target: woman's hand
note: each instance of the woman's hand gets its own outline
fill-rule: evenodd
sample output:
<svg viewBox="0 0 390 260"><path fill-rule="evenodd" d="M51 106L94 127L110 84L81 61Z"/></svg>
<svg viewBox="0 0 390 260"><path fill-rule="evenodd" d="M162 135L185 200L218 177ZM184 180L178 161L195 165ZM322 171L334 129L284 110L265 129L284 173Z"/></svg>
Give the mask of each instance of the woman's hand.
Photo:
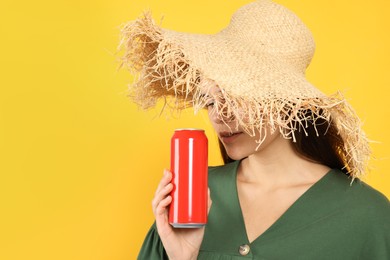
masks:
<svg viewBox="0 0 390 260"><path fill-rule="evenodd" d="M169 224L168 217L168 207L172 200L170 193L173 188L173 184L171 183L172 173L165 169L164 175L159 184L156 191L155 196L152 202L153 212L155 216L157 229L169 259L180 259L178 260L196 259L199 252L200 247L204 234L204 227L200 228L174 228ZM208 194L208 210L211 206L210 194Z"/></svg>

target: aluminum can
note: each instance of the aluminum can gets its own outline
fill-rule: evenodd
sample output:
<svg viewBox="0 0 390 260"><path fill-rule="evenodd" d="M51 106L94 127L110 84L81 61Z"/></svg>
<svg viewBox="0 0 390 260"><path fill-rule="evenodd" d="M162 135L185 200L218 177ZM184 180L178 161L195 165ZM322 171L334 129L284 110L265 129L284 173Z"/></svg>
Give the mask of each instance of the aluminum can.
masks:
<svg viewBox="0 0 390 260"><path fill-rule="evenodd" d="M176 228L196 228L204 226L207 222L208 196L208 141L203 129L176 129L171 140L171 166L173 189L171 193L172 199L169 210L169 223Z"/></svg>

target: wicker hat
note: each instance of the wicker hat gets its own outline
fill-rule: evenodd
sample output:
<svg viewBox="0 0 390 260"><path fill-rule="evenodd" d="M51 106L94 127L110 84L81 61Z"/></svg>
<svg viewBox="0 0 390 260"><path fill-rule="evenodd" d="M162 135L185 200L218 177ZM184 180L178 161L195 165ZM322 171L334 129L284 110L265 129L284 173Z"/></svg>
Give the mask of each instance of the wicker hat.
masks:
<svg viewBox="0 0 390 260"><path fill-rule="evenodd" d="M225 117L235 117L248 134L253 135L266 124L271 131L279 131L286 138L295 139L295 132L300 128L303 132L308 124L315 124L317 119L333 120L344 142L344 147L339 148L343 155L346 167L353 177L359 177L365 172L370 153L368 142L362 130L360 121L352 109L340 94L327 96L306 80L305 71L314 55L315 45L311 32L295 14L286 8L269 0L258 0L242 7L234 13L228 26L217 33L213 35L185 33L164 29L155 24L149 12L142 17L128 23L122 29L122 36L120 46L126 52L122 58L122 65L128 67L136 77L130 88L130 95L137 104L146 109L154 106L159 99L165 100L167 106L179 110L192 105L196 111L202 108L207 101L203 94L206 91L201 79L212 80L221 90L221 98L217 99L216 112ZM261 130L260 144L267 133ZM309 117L307 111L311 111Z"/></svg>

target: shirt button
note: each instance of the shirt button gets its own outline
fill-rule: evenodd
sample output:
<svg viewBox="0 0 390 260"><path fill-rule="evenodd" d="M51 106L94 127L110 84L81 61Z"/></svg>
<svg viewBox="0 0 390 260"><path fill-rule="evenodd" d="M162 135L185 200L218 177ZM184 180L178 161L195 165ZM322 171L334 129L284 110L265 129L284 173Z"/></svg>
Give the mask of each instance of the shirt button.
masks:
<svg viewBox="0 0 390 260"><path fill-rule="evenodd" d="M246 244L242 245L239 247L239 253L244 256L248 254L250 251L250 246Z"/></svg>

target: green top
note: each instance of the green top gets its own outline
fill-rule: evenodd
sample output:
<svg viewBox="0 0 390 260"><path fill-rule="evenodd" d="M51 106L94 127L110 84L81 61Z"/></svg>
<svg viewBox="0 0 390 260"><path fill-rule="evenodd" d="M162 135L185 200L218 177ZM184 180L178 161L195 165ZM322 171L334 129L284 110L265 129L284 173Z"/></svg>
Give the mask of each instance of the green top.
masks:
<svg viewBox="0 0 390 260"><path fill-rule="evenodd" d="M390 259L390 203L386 197L363 182L355 180L351 186L351 179L340 171L333 169L310 188L270 227L255 240L249 243L239 202L236 183L236 177L239 161L222 166L209 168L209 185L213 202L209 215L204 237L199 254L198 259L208 259L212 260L223 259L297 259L301 260L308 259L313 260L330 259L334 260L341 259L370 259L381 260ZM154 224L149 231L137 259L168 259ZM241 255L244 251L249 251L245 256Z"/></svg>

